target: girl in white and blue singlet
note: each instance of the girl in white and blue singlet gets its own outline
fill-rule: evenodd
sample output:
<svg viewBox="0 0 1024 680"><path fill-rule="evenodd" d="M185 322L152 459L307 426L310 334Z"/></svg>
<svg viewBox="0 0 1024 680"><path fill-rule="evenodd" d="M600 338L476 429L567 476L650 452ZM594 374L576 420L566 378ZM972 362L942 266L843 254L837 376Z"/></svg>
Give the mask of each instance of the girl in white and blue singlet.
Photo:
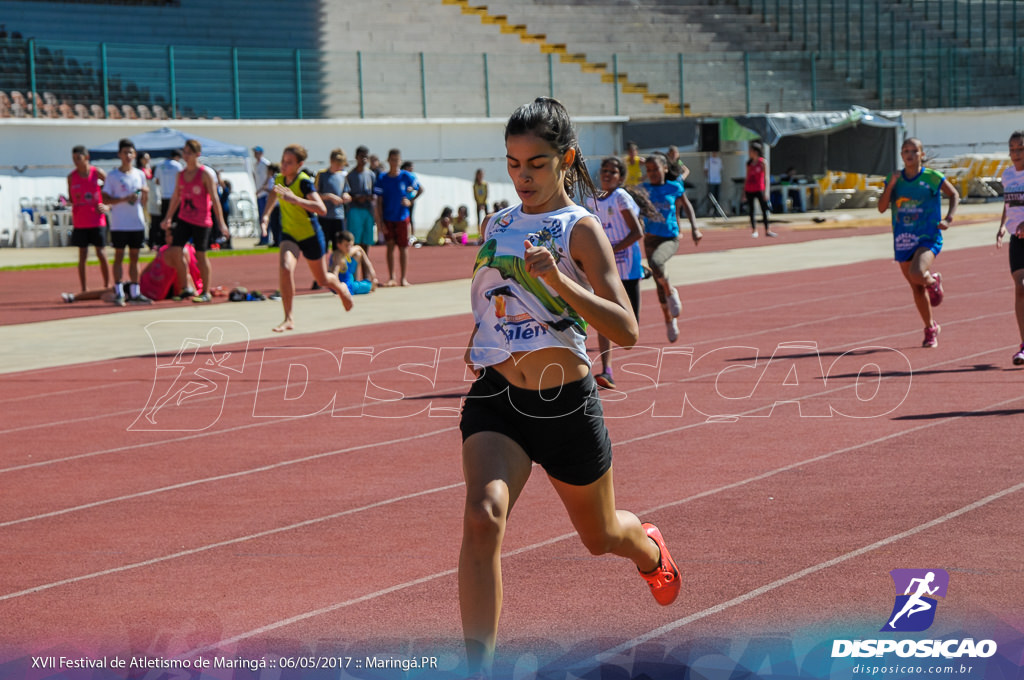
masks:
<svg viewBox="0 0 1024 680"><path fill-rule="evenodd" d="M594 192L567 112L558 101L543 97L514 111L504 131L508 172L522 203L487 217L471 284L472 306L476 323L465 358L479 375L466 398L461 421L466 498L458 576L461 614L470 674L491 672L502 600L501 548L509 513L524 488L535 462L543 467L584 545L595 555L610 553L631 559L647 582L657 602L668 605L679 595L679 573L657 528L614 506L610 444L585 345L588 325L624 347L634 346L639 330L616 270L610 244L596 218L571 200L576 190ZM567 597L583 600L593 597L592 586L558 560L549 565L551 579L566 585Z"/></svg>
<svg viewBox="0 0 1024 680"><path fill-rule="evenodd" d="M1020 349L1012 356L1013 365L1024 365L1024 130L1019 130L1012 133L1009 140L1009 153L1012 163L1002 174L1002 184L1004 192L1004 208L996 239L997 247L1001 247L1003 239L1009 234L1009 256L1011 275L1014 281L1015 301L1015 314L1021 341Z"/></svg>
<svg viewBox="0 0 1024 680"><path fill-rule="evenodd" d="M586 197L585 205L599 220L611 243L617 269L638 323L640 298L639 287L643 274L641 242L644 234L640 220L641 212L650 217L657 217L656 211L644 192L634 189L622 188L626 173L625 163L615 155L603 158L599 173L602 195L598 197ZM598 333L598 343L602 365L602 372L594 377L600 387L613 390L615 386L612 369L611 342L604 336Z"/></svg>

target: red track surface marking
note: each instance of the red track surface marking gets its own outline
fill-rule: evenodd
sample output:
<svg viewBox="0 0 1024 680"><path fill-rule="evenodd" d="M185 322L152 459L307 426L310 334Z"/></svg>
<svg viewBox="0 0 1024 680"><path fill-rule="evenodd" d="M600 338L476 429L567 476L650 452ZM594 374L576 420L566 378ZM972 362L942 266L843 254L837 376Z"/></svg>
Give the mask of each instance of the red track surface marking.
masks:
<svg viewBox="0 0 1024 680"><path fill-rule="evenodd" d="M988 248L942 255L947 298L936 314L944 329L937 350L920 349L921 329L906 285L889 261L685 287L682 340L669 347L653 293L643 295L641 349L614 354L619 394L606 393L619 505L659 523L684 573L684 594L673 608L657 608L627 561L586 555L542 473L536 471L513 515L505 545L505 606L500 639L503 650L531 650L541 660L631 649L638 644L678 645L701 636L749 631L789 631L863 618L878 627L892 603L890 568L938 565L953 572L957 595L944 604L961 619L994 613L1010 625L1024 626L1024 607L1014 593L1022 559L1017 523L1024 484L1024 454L1010 436L1024 417L1023 371L1010 366L1015 334L1006 266L994 268ZM20 624L0 631L0 649L26 653L60 645L85 650L149 651L169 656L217 648L242 653L356 649L374 640L378 652L460 650L454 569L460 540L462 493L457 418L417 414L428 407L457 407L463 375L457 357L441 363L441 385L397 369L397 364L358 366L349 382L317 370L300 405L327 405L337 391L336 412L286 418L285 385L264 382L288 363L349 347L459 347L469 317L393 324L252 343L245 369L222 393L177 408L174 422L185 423L216 410L216 423L202 431L129 432L153 391L154 359L143 357L5 376L0 475L0 541L8 555L0 570L0 618ZM384 389L406 395L400 402L367 407L381 417L355 416L362 392L386 399ZM411 348L403 360L430 362ZM569 588L568 575L586 589Z"/></svg>

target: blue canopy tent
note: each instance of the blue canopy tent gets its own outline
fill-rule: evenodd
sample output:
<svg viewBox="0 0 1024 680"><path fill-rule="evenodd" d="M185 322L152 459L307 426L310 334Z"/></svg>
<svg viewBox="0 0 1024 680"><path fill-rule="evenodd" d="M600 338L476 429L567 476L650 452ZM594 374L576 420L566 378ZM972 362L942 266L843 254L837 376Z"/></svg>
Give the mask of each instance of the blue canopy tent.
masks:
<svg viewBox="0 0 1024 680"><path fill-rule="evenodd" d="M153 157L167 157L172 150L181 150L188 139L195 139L201 143L203 157L227 156L247 158L249 153L246 147L213 140L166 127L130 136L139 153L147 152ZM118 140L88 150L92 159L112 159L118 156Z"/></svg>

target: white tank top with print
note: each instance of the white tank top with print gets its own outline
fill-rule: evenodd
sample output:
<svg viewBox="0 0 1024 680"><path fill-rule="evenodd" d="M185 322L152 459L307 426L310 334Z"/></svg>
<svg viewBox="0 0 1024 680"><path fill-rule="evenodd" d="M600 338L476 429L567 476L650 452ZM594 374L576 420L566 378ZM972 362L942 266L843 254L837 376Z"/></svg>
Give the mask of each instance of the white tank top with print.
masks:
<svg viewBox="0 0 1024 680"><path fill-rule="evenodd" d="M572 259L569 248L572 229L581 218L591 216L584 208L574 205L549 213L525 214L518 205L493 214L486 227L483 244L477 255L471 286L472 306L477 328L470 352L471 362L478 367L496 365L514 353L552 347L565 347L590 365L586 350L586 322L540 278L535 278L526 273L524 257L526 240L549 249L562 273L588 290L592 290L584 274Z"/></svg>

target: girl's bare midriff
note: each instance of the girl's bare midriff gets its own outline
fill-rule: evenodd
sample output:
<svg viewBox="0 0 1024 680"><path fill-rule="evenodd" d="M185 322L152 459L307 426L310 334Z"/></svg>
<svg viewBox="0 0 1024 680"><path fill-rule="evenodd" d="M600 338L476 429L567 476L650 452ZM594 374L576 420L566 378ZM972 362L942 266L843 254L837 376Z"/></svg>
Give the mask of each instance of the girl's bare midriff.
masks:
<svg viewBox="0 0 1024 680"><path fill-rule="evenodd" d="M509 383L519 388L535 390L551 388L583 379L590 371L588 364L569 350L559 347L553 347L527 352L515 353L508 359L491 367L503 375Z"/></svg>

